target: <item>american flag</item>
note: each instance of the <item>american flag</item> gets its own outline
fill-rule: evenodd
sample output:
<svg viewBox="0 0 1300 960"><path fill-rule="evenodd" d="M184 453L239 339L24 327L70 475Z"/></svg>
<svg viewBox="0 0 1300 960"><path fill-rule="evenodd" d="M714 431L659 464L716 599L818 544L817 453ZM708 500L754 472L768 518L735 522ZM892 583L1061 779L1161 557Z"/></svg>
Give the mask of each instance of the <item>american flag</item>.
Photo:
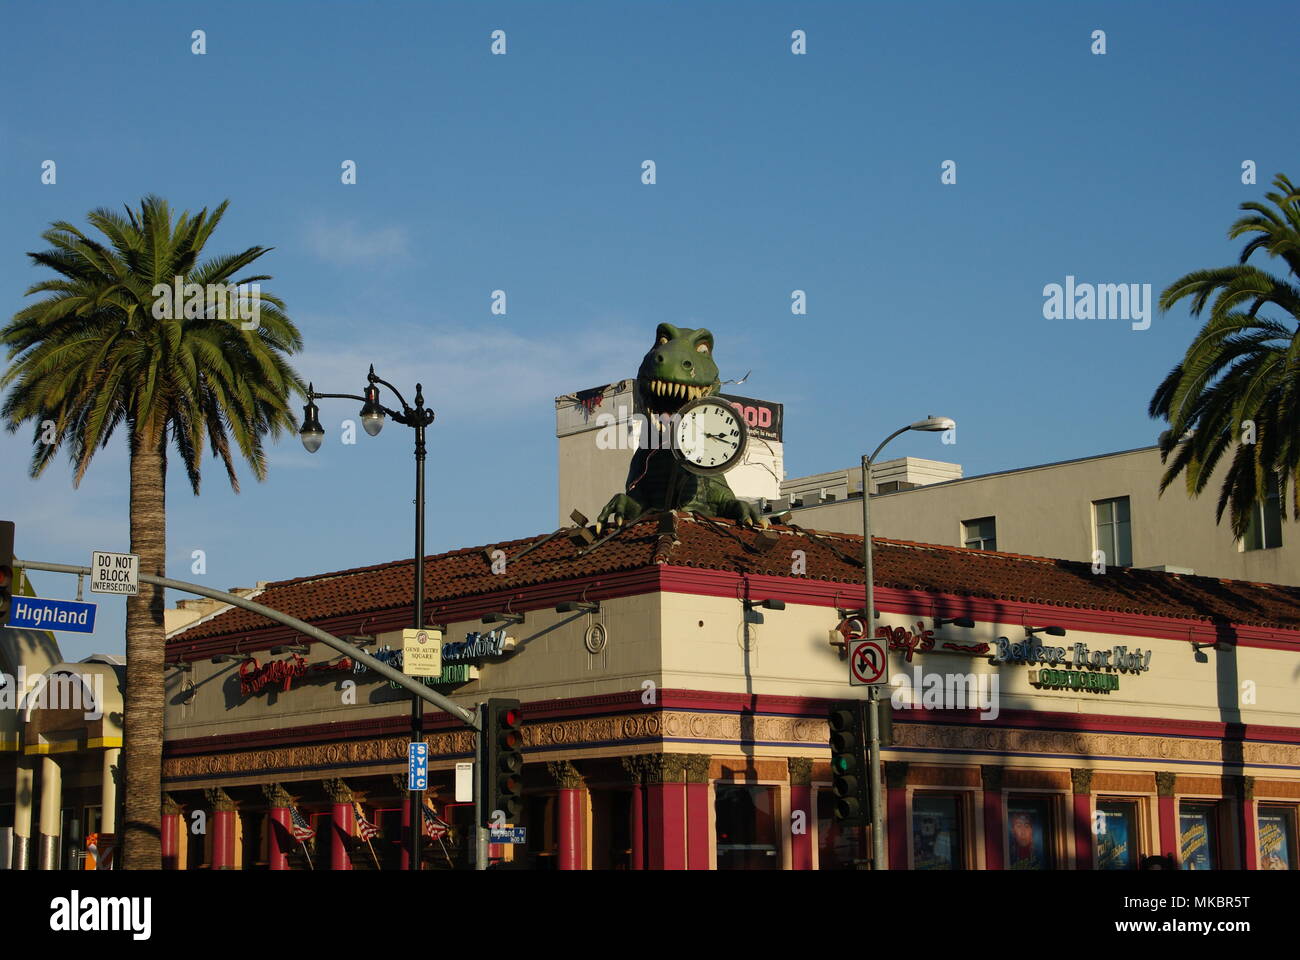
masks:
<svg viewBox="0 0 1300 960"><path fill-rule="evenodd" d="M357 819L357 827L360 838L365 841L370 841L381 833L380 827L366 819L359 806L356 807Z"/></svg>
<svg viewBox="0 0 1300 960"><path fill-rule="evenodd" d="M309 840L314 838L316 832L310 823L295 806L291 810L292 831L294 838L302 842Z"/></svg>
<svg viewBox="0 0 1300 960"><path fill-rule="evenodd" d="M448 825L438 818L436 813L430 804L426 803L422 807L423 833L431 839L439 839L447 833Z"/></svg>

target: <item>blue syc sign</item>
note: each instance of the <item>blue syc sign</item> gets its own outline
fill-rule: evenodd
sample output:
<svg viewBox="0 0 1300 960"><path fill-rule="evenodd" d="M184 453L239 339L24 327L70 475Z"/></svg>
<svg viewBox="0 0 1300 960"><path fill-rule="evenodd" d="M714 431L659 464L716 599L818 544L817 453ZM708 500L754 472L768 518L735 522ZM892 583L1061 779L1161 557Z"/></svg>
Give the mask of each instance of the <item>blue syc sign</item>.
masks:
<svg viewBox="0 0 1300 960"><path fill-rule="evenodd" d="M67 632L93 633L97 604L62 600L13 596L7 625L12 628L55 630Z"/></svg>

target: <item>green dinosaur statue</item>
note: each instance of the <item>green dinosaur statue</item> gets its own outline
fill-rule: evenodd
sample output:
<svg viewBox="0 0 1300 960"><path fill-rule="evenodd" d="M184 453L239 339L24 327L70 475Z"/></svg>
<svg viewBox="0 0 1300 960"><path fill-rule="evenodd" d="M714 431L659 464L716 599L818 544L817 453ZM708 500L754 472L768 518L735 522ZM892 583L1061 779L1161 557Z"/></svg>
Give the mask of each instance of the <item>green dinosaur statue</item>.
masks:
<svg viewBox="0 0 1300 960"><path fill-rule="evenodd" d="M732 519L748 525L768 526L757 507L735 497L724 476L701 476L684 469L666 443L650 443L637 450L632 458L624 492L615 495L601 511L596 524L597 534L606 521L616 527L636 521L646 511L673 509ZM714 336L706 329L688 329L660 323L656 332L656 342L642 360L636 380L636 401L647 417L646 430L660 429L659 416L674 414L690 400L720 393L719 372L713 358Z"/></svg>

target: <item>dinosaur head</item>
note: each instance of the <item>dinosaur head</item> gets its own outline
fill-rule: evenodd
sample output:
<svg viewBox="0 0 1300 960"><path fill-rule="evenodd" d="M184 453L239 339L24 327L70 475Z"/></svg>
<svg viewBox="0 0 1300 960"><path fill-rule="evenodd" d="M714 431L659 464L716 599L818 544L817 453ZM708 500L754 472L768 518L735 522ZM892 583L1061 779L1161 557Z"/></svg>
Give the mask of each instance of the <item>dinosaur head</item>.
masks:
<svg viewBox="0 0 1300 960"><path fill-rule="evenodd" d="M718 369L713 359L713 335L706 329L680 328L664 323L657 327L655 344L645 356L638 371L637 382L643 405L649 413L673 413L687 402L698 397L716 394L720 388Z"/></svg>

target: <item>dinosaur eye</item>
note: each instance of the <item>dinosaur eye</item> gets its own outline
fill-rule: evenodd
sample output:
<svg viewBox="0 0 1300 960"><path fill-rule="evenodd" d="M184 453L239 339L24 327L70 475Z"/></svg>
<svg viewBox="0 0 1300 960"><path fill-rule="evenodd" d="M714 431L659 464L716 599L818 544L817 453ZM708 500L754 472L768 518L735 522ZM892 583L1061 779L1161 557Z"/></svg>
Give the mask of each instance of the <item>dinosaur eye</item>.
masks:
<svg viewBox="0 0 1300 960"><path fill-rule="evenodd" d="M661 336L658 340L658 344L661 345L668 343L668 338Z"/></svg>
<svg viewBox="0 0 1300 960"><path fill-rule="evenodd" d="M697 345L697 352L708 354L709 350L708 344L703 342Z"/></svg>

